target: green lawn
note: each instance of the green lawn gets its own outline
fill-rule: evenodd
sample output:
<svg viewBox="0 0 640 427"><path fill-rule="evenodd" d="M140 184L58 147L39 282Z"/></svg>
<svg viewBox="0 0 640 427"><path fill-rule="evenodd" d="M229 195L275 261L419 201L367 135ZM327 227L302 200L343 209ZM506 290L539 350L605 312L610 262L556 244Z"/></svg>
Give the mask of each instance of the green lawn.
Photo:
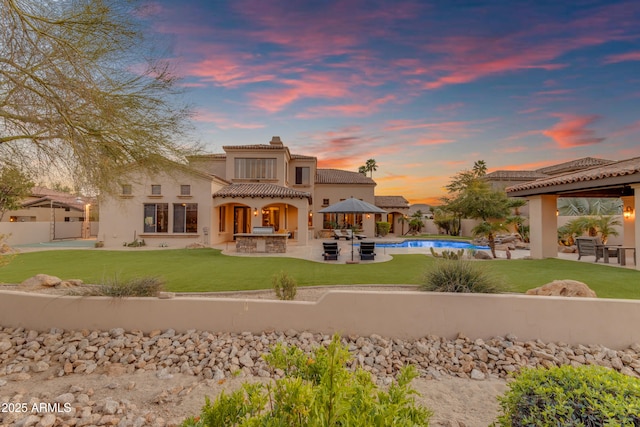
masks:
<svg viewBox="0 0 640 427"><path fill-rule="evenodd" d="M271 276L280 271L285 271L295 278L300 286L348 284L419 284L426 270L436 262L433 257L422 255L395 255L390 262L367 264L326 264L291 258L242 257L224 256L219 250L209 249L190 250L132 251L110 251L68 250L33 252L18 255L11 263L0 270L0 282L17 283L38 273L45 273L65 278L79 278L88 283L96 283L115 276L126 278L141 276L162 276L166 281L168 290L180 292L245 290L271 288ZM588 284L600 297L640 299L640 271L617 268L600 264L549 259L539 260L481 261L483 266L510 285L514 291L522 292L555 279L574 279Z"/></svg>

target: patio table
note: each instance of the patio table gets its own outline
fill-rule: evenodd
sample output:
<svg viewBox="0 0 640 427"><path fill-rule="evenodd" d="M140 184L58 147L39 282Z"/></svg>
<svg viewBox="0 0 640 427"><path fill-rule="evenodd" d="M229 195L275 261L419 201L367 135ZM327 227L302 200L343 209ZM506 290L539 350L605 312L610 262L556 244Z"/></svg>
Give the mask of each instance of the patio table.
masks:
<svg viewBox="0 0 640 427"><path fill-rule="evenodd" d="M632 250L633 254L634 264L636 264L636 249L635 247L625 246L619 246L617 247L618 253L618 260L619 264L623 266L626 265L626 253L628 250Z"/></svg>

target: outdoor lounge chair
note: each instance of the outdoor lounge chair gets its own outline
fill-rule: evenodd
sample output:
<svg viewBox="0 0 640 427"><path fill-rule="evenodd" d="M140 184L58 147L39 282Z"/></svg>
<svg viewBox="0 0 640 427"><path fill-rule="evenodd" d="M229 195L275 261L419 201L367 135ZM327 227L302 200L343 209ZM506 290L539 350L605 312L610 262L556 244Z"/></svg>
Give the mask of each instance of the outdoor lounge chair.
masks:
<svg viewBox="0 0 640 427"><path fill-rule="evenodd" d="M345 229L346 234L349 238L350 239L356 238L359 240L365 239L367 236L363 234L357 233L355 235L351 229L347 229L346 231Z"/></svg>
<svg viewBox="0 0 640 427"><path fill-rule="evenodd" d="M347 234L342 231L343 230L337 229L333 229L334 239L338 240L341 238L346 238L344 239L349 240L352 238Z"/></svg>
<svg viewBox="0 0 640 427"><path fill-rule="evenodd" d="M338 244L337 243L327 242L323 242L323 257L325 261L330 260L338 260L338 257L340 252L340 248L338 248Z"/></svg>
<svg viewBox="0 0 640 427"><path fill-rule="evenodd" d="M374 260L375 258L375 242L363 242L361 243L360 244L360 256L361 260Z"/></svg>
<svg viewBox="0 0 640 427"><path fill-rule="evenodd" d="M601 258L604 258L607 263L609 257L618 257L618 252L614 245L604 245L599 237L590 237L582 236L575 239L578 251L578 260L580 260L582 256L595 256L595 263Z"/></svg>

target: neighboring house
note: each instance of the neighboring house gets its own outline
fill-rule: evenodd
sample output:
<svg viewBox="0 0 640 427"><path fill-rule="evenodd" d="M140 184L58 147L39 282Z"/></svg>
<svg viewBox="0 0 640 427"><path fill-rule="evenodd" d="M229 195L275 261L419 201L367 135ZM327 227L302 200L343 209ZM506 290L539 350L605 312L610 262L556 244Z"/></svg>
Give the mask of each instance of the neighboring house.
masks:
<svg viewBox="0 0 640 427"><path fill-rule="evenodd" d="M540 179L547 178L565 173L577 171L595 166L600 166L612 163L614 161L589 157L583 158L550 166L534 170L500 170L494 171L485 175L484 179L490 183L494 189L504 189L508 187Z"/></svg>
<svg viewBox="0 0 640 427"><path fill-rule="evenodd" d="M278 137L273 137L269 144L223 146L224 153L188 157L189 169L176 165L177 170L149 175L134 170L121 181L119 194L104 196L101 202L101 219L99 239L104 241L106 246L122 245L135 239L143 239L150 245L183 246L190 243L217 244L232 241L236 233L251 233L254 227L271 226L276 233L287 233L301 245L307 245L309 240L324 234L323 228L358 226L366 235L374 236L376 219L369 215L343 214L315 214L322 208L351 197L375 204L375 181L359 173L333 169L317 169L317 158L291 153Z"/></svg>
<svg viewBox="0 0 640 427"><path fill-rule="evenodd" d="M382 221L389 222L391 225L389 233L400 235L404 233L404 229L406 226L398 219L409 215L410 206L408 201L402 196L375 196L375 205L387 211L386 218L382 219L382 215L377 215L377 221Z"/></svg>
<svg viewBox="0 0 640 427"><path fill-rule="evenodd" d="M57 222L80 222L84 221L86 209L86 205L90 204L90 200L85 198L80 198L71 194L42 187L34 186L30 195L23 200L21 209L14 211L7 211L3 217L2 222L47 222L53 219Z"/></svg>
<svg viewBox="0 0 640 427"><path fill-rule="evenodd" d="M488 181L494 189L504 190L508 187L514 186L567 173L573 172L597 166L602 166L612 163L614 161L589 157L579 159L550 166L534 170L500 170L494 171L485 175L484 179ZM529 207L525 206L519 209L519 214L527 216Z"/></svg>

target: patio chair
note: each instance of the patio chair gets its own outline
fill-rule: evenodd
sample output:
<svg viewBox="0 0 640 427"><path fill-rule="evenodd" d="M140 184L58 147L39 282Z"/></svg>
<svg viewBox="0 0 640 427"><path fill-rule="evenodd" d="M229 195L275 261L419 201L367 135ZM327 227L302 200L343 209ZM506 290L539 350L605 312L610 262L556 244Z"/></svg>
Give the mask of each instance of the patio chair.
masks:
<svg viewBox="0 0 640 427"><path fill-rule="evenodd" d="M352 230L351 229L347 229L346 231L345 229L346 235L350 238L348 239L353 239L354 237L360 240L367 238L367 236L363 234L359 233L354 234Z"/></svg>
<svg viewBox="0 0 640 427"><path fill-rule="evenodd" d="M338 244L337 243L327 242L323 242L323 257L325 261L330 260L338 260L338 257L340 252L340 248L338 248Z"/></svg>
<svg viewBox="0 0 640 427"><path fill-rule="evenodd" d="M349 235L343 232L342 230L338 229L334 229L333 232L334 239L338 240L341 238L345 238L346 240L350 240L350 239Z"/></svg>
<svg viewBox="0 0 640 427"><path fill-rule="evenodd" d="M375 242L363 242L361 243L360 244L360 256L361 260L374 260L375 258Z"/></svg>
<svg viewBox="0 0 640 427"><path fill-rule="evenodd" d="M578 251L578 260L580 260L582 256L595 256L595 263L601 258L603 257L607 263L609 257L618 257L618 251L615 245L604 245L599 237L590 237L582 236L575 239Z"/></svg>

